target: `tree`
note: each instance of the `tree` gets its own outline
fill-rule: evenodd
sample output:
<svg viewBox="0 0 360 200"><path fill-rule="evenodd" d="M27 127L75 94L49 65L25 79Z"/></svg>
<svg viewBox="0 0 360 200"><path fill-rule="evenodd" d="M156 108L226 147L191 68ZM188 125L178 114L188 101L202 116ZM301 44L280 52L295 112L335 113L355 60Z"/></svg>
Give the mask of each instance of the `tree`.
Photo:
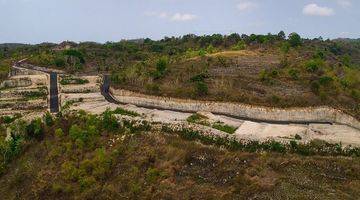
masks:
<svg viewBox="0 0 360 200"><path fill-rule="evenodd" d="M291 33L289 36L289 42L292 47L296 47L301 45L302 44L302 40L299 34L298 34L294 32L295 33Z"/></svg>
<svg viewBox="0 0 360 200"><path fill-rule="evenodd" d="M278 39L283 40L286 38L285 32L284 31L280 31L277 36L278 36Z"/></svg>

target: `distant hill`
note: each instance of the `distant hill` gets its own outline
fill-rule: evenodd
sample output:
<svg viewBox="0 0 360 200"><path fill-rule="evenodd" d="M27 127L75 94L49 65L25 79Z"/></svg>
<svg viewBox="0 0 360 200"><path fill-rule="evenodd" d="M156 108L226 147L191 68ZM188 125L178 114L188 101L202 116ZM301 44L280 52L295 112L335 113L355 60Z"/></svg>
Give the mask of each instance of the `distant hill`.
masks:
<svg viewBox="0 0 360 200"><path fill-rule="evenodd" d="M5 47L10 49L14 49L18 47L30 46L29 44L15 43L2 43L1 45L0 43L0 48L4 48Z"/></svg>

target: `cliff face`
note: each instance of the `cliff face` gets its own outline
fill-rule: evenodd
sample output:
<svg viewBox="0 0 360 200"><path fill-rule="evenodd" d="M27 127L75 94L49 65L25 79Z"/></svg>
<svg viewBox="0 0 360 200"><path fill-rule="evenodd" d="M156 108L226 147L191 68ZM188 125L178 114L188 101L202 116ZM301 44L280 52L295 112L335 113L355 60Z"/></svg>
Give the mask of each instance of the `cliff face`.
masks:
<svg viewBox="0 0 360 200"><path fill-rule="evenodd" d="M110 87L110 91L114 97L121 103L132 104L139 106L176 110L188 112L208 111L209 112L220 114L230 115L235 117L244 118L261 121L285 123L336 123L350 126L355 128L360 129L360 122L353 117L333 108L327 107L292 108L286 109L254 106L237 103L227 103L219 102L201 101L185 99L169 98L146 95L141 94L125 90L116 90Z"/></svg>

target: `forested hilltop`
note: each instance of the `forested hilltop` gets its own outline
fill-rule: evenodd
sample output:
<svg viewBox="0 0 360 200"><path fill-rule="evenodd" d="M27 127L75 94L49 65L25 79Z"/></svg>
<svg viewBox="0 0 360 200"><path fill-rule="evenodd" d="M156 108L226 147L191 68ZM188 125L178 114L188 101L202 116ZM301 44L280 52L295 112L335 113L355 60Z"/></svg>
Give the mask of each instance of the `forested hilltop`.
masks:
<svg viewBox="0 0 360 200"><path fill-rule="evenodd" d="M190 34L180 37L167 37L158 41L147 39L131 40L101 44L92 42L84 42L80 43L66 42L59 44L46 43L35 45L7 44L0 45L0 79L5 79L10 63L28 57L28 62L36 65L61 69L71 72L88 73L96 73L111 72L113 86L149 94L186 98L238 102L260 105L282 107L327 105L341 109L356 117L360 116L360 40L350 39L322 40L322 38L304 39L294 32L288 36L282 31L277 34L259 35L240 35L235 33L230 35L222 35L218 34L199 36Z"/></svg>

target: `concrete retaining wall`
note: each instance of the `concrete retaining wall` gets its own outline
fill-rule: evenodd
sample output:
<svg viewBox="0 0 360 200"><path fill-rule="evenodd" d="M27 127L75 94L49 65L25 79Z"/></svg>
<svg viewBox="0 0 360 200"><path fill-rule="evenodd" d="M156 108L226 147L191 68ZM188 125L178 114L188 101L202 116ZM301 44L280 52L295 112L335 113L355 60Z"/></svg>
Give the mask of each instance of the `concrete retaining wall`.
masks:
<svg viewBox="0 0 360 200"><path fill-rule="evenodd" d="M360 122L353 117L333 108L327 107L290 108L288 109L254 106L238 103L213 102L209 101L201 101L186 99L170 98L146 95L125 90L116 90L110 87L110 92L116 100L122 103L146 107L152 107L160 109L168 109L189 112L207 111L212 113L221 114L257 121L261 121L277 123L334 123L346 125L359 129L360 129Z"/></svg>

